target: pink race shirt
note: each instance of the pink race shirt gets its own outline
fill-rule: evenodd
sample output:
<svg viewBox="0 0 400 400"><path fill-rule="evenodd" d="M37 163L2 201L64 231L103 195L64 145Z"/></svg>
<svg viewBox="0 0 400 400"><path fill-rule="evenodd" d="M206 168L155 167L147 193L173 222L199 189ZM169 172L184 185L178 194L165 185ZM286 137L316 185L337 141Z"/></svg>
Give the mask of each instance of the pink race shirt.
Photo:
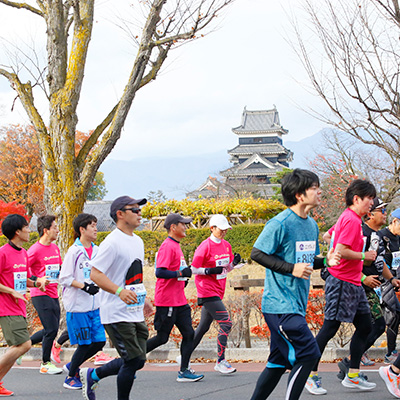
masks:
<svg viewBox="0 0 400 400"><path fill-rule="evenodd" d="M31 275L28 269L28 257L25 249L17 250L13 248L10 244L6 244L0 248L0 283L3 285L14 289L22 294L26 293L26 283L27 277ZM11 294L0 292L0 316L22 316L26 317L26 310L25 301L18 299L18 303Z"/></svg>
<svg viewBox="0 0 400 400"><path fill-rule="evenodd" d="M40 296L44 296L46 295L52 298L58 298L58 281L61 264L62 262L59 247L53 243L48 246L42 244L37 242L28 249L28 255L29 265L32 275L39 277L47 276L51 283L46 286L46 290L44 292L34 287L30 288L31 297Z"/></svg>
<svg viewBox="0 0 400 400"><path fill-rule="evenodd" d="M172 307L181 306L187 304L187 300L184 291L185 285L185 281L180 281L176 278L167 279L157 278L155 290L155 306L165 306ZM156 268L164 268L173 271L178 271L181 267L185 267L186 263L179 243L168 237L161 245L157 254L156 263Z"/></svg>
<svg viewBox="0 0 400 400"><path fill-rule="evenodd" d="M352 250L356 252L362 252L364 247L364 238L361 225L361 217L348 207L341 215L335 225L334 234L335 232L333 247L335 248L338 243L348 246ZM342 258L339 265L328 268L329 272L335 277L341 280L349 282L357 286L361 286L361 281L360 281L363 264L362 260L347 260Z"/></svg>
<svg viewBox="0 0 400 400"><path fill-rule="evenodd" d="M233 257L231 246L227 241L223 240L219 243L216 243L209 238L200 244L200 245L196 250L193 258L192 265L195 268L211 268L221 266L228 265L233 261ZM195 275L195 282L199 298L213 297L217 296L222 300L224 295L226 284L226 272L219 275Z"/></svg>

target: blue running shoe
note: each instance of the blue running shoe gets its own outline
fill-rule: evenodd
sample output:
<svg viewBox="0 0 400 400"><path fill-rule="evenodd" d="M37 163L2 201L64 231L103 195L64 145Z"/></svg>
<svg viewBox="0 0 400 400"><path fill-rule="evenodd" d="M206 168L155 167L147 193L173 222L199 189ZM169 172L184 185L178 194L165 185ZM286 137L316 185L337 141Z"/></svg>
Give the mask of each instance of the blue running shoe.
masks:
<svg viewBox="0 0 400 400"><path fill-rule="evenodd" d="M179 371L177 381L180 382L195 382L200 380L204 378L204 375L201 374L199 375L192 373L190 369L186 369L185 371Z"/></svg>
<svg viewBox="0 0 400 400"><path fill-rule="evenodd" d="M98 381L97 383L91 376L92 372L95 369L91 368L82 368L80 371L80 377L82 384L82 393L85 400L95 400L96 398L94 390L95 390L98 385Z"/></svg>
<svg viewBox="0 0 400 400"><path fill-rule="evenodd" d="M67 377L64 382L63 387L68 388L66 389L78 390L82 389L82 384L80 380L75 376L73 377Z"/></svg>

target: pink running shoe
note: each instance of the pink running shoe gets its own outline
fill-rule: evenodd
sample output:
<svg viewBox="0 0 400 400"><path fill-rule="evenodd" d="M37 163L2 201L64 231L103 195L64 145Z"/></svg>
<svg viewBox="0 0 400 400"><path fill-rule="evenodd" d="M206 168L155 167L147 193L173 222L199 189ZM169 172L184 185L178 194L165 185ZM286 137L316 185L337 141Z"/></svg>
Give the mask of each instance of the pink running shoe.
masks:
<svg viewBox="0 0 400 400"><path fill-rule="evenodd" d="M55 343L54 341L52 346L51 353L51 360L56 363L60 363L61 362L60 358L60 354L62 350L63 351L61 347L59 348L58 349L55 345Z"/></svg>
<svg viewBox="0 0 400 400"><path fill-rule="evenodd" d="M102 365L107 363L113 360L115 358L103 352L99 352L95 357L94 365Z"/></svg>

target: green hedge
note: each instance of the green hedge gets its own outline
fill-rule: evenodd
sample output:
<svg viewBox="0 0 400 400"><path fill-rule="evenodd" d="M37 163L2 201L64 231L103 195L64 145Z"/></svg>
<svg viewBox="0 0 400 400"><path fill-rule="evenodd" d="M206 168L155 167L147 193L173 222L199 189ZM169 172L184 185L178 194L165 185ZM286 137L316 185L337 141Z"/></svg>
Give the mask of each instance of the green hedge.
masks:
<svg viewBox="0 0 400 400"><path fill-rule="evenodd" d="M263 229L264 224L247 224L243 225L234 225L227 233L226 238L232 246L233 251L241 254L242 258L250 260L250 256L251 250L255 241ZM210 235L210 228L204 228L202 229L188 229L186 237L182 240L181 245L184 254L187 261L192 258L195 251L199 244ZM154 262L155 254L160 246L167 236L166 232L139 231L134 232L144 240L145 256L150 263ZM30 234L30 241L23 246L27 249L38 240L38 234L34 232ZM97 237L96 244L99 245L110 232L99 232ZM0 246L8 242L4 236L0 236Z"/></svg>

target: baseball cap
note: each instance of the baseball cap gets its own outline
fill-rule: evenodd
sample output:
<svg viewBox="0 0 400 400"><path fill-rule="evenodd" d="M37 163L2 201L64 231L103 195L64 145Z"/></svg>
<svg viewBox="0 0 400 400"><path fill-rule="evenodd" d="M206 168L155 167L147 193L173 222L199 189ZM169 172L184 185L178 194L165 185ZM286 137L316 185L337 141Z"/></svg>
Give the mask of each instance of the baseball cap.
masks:
<svg viewBox="0 0 400 400"><path fill-rule="evenodd" d="M218 214L219 215L214 215L210 218L209 225L210 227L215 226L221 229L221 230L232 229L232 228L229 224L228 220L227 219L224 215Z"/></svg>
<svg viewBox="0 0 400 400"><path fill-rule="evenodd" d="M112 203L110 209L110 214L111 218L116 219L116 212L119 210L123 209L126 205L133 204L143 205L147 203L147 199L143 198L139 199L133 199L132 197L125 195L126 196L121 196L115 199Z"/></svg>
<svg viewBox="0 0 400 400"><path fill-rule="evenodd" d="M169 230L172 224L176 225L179 223L189 224L192 220L192 218L191 217L185 218L181 215L176 213L170 213L166 218L164 223L164 227L168 230Z"/></svg>
<svg viewBox="0 0 400 400"><path fill-rule="evenodd" d="M395 218L400 219L400 208L399 208L395 210L391 213L391 216Z"/></svg>
<svg viewBox="0 0 400 400"><path fill-rule="evenodd" d="M373 204L370 210L370 212L371 212L376 209L380 209L385 207L389 204L387 203L385 203L380 199L376 197L375 197L373 201Z"/></svg>

